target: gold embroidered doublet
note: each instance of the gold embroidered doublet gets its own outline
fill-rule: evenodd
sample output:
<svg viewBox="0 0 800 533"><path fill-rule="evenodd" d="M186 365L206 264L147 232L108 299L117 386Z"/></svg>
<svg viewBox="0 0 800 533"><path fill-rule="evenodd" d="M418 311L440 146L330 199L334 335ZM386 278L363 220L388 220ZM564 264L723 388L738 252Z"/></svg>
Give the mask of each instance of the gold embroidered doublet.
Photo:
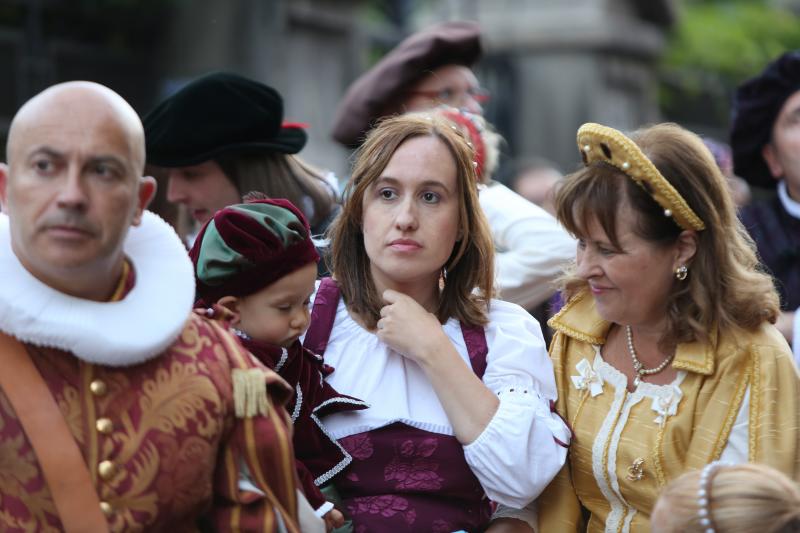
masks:
<svg viewBox="0 0 800 533"><path fill-rule="evenodd" d="M261 448L257 454L265 470L273 472L271 482L289 517L294 515L294 467L285 417L278 408L267 417L260 417L249 430L237 427L242 421L235 419L231 381L232 368L252 366L250 356L231 338L219 340L229 334L217 325L193 315L180 337L163 355L133 367L108 367L88 364L63 351L26 346L65 417L87 463L111 531L196 531L199 517L209 512L214 494L234 508L239 491L236 485L240 466L231 449ZM4 395L0 392L0 523L2 531L59 531L60 523L40 467L15 414ZM261 516L260 526L269 531L270 518ZM256 445L252 434L261 434L267 438Z"/></svg>

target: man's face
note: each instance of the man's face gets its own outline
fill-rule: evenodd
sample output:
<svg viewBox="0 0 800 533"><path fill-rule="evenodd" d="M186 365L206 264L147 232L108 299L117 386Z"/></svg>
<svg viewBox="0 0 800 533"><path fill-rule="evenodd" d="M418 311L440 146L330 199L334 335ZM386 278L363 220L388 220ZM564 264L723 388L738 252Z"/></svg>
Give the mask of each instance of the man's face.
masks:
<svg viewBox="0 0 800 533"><path fill-rule="evenodd" d="M762 149L762 154L773 176L777 179L785 180L789 194L795 201L800 201L800 90L786 100L773 126L771 142Z"/></svg>
<svg viewBox="0 0 800 533"><path fill-rule="evenodd" d="M104 275L121 261L123 240L130 226L138 224L146 199L139 192L142 153L137 148L135 135L105 101L75 99L36 106L27 112L19 124L13 124L9 144L9 167L0 168L0 198L9 217L13 250L22 263L33 274L46 282L54 278L68 285L70 276Z"/></svg>
<svg viewBox="0 0 800 533"><path fill-rule="evenodd" d="M474 114L483 114L482 104L488 99L488 93L481 88L475 75L468 67L459 65L446 65L433 70L422 78L407 91L403 104L405 111L421 111L443 105L447 105L468 111Z"/></svg>

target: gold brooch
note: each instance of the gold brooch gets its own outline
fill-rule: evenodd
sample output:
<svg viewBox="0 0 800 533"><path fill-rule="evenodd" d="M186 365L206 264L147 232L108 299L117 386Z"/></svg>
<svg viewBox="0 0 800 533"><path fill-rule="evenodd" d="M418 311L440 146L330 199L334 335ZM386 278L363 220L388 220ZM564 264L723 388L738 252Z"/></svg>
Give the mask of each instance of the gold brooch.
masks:
<svg viewBox="0 0 800 533"><path fill-rule="evenodd" d="M638 481L644 478L645 475L643 466L645 462L643 458L637 458L627 469L628 473L626 477L630 481Z"/></svg>

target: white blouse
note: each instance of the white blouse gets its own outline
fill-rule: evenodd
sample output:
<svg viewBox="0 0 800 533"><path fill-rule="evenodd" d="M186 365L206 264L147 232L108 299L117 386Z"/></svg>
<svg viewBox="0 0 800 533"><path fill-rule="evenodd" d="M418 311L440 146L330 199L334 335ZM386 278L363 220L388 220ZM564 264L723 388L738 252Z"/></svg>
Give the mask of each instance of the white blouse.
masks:
<svg viewBox="0 0 800 533"><path fill-rule="evenodd" d="M538 323L518 305L493 299L485 331L488 349L487 366L482 382L500 397L499 408L487 426L474 442L464 446L466 461L492 500L513 507L523 507L537 497L564 464L567 450L554 439L568 444L570 433L564 422L549 409L557 394L552 367ZM359 398L371 405L367 410L334 414L325 418L326 427L336 439L401 422L418 429L446 435L454 435L453 429L434 390L421 368L414 362L397 353L353 320L340 299L324 359L337 370L326 378L339 392ZM459 321L451 318L443 327L465 364L470 365Z"/></svg>
<svg viewBox="0 0 800 533"><path fill-rule="evenodd" d="M495 259L496 281L502 299L529 308L535 307L548 299L557 290L553 282L562 272L565 265L575 258L576 243L555 218L541 208L500 183L495 182L480 191L479 201L488 221L496 249Z"/></svg>

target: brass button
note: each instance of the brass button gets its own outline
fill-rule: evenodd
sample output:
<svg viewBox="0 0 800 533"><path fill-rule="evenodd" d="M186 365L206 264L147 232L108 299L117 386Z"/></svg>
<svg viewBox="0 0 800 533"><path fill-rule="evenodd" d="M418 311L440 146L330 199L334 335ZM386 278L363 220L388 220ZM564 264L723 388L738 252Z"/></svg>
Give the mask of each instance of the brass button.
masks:
<svg viewBox="0 0 800 533"><path fill-rule="evenodd" d="M109 503L105 501L101 501L99 505L101 510L106 517L110 517L113 513L114 512L113 508L110 503Z"/></svg>
<svg viewBox="0 0 800 533"><path fill-rule="evenodd" d="M107 386L105 382L98 379L91 382L89 387L91 392L96 396L104 396L107 392Z"/></svg>
<svg viewBox="0 0 800 533"><path fill-rule="evenodd" d="M98 466L98 471L99 475L102 480L107 481L113 477L116 472L116 466L111 460L105 460L100 462Z"/></svg>
<svg viewBox="0 0 800 533"><path fill-rule="evenodd" d="M109 434L113 431L114 427L113 422L108 418L101 418L96 421L96 427L97 431L103 434Z"/></svg>

